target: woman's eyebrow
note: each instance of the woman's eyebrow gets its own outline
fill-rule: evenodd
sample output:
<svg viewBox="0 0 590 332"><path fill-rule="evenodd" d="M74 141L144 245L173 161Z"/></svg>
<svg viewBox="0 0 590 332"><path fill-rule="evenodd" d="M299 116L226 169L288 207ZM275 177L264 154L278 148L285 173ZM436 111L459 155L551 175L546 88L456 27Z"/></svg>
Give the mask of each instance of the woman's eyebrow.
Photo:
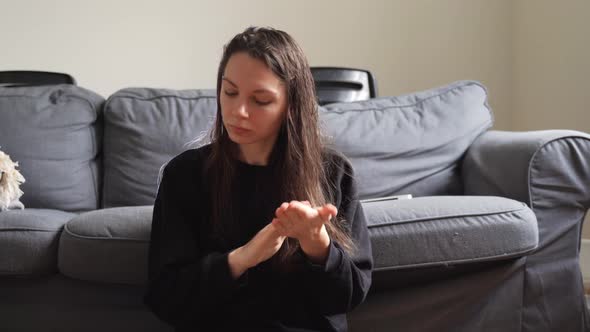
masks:
<svg viewBox="0 0 590 332"><path fill-rule="evenodd" d="M222 79L222 80L226 81L231 84L235 87L237 87L237 85L229 79L227 77L223 76Z"/></svg>
<svg viewBox="0 0 590 332"><path fill-rule="evenodd" d="M258 89L253 91L253 93L257 94L260 93L264 93L271 94L275 96L278 94L278 93L272 90L266 89Z"/></svg>
<svg viewBox="0 0 590 332"><path fill-rule="evenodd" d="M269 93L276 96L277 95L278 95L277 91L271 90L273 89L260 88L255 90L254 89L253 93ZM238 88L237 84L236 84L228 78L225 76L223 76L222 79L223 80L229 83L236 88Z"/></svg>

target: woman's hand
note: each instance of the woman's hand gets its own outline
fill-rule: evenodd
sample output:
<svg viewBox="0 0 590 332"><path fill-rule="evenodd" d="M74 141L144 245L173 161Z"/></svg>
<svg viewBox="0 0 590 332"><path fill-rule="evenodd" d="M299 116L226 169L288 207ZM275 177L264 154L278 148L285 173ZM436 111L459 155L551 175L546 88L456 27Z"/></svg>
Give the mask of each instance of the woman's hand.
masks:
<svg viewBox="0 0 590 332"><path fill-rule="evenodd" d="M257 265L273 256L281 247L286 236L280 234L276 228L277 227L270 223L262 229L247 243L231 252L228 256L228 261L232 275L236 279L248 269Z"/></svg>
<svg viewBox="0 0 590 332"><path fill-rule="evenodd" d="M273 219L272 223L281 235L290 237L298 240L304 253L313 261L319 263L323 263L328 254L330 239L324 225L337 215L337 209L333 204L328 204L318 207L313 207L307 202L292 201L289 203L283 203L280 207L276 209L276 218Z"/></svg>

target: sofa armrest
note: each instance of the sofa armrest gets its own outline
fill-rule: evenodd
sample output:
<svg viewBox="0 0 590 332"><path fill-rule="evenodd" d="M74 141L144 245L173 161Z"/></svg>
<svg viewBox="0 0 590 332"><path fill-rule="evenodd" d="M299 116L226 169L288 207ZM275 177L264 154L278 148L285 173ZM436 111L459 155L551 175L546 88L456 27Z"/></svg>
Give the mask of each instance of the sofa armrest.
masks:
<svg viewBox="0 0 590 332"><path fill-rule="evenodd" d="M539 242L536 252L526 258L526 279L523 302L525 309L521 318L530 331L553 330L581 331L590 324L590 314L587 310L579 261L582 224L590 203L590 135L581 132L562 130L546 130L548 131L514 132L491 131L482 135L470 146L462 165L462 174L466 195L491 195L507 197L526 203L533 211L537 219Z"/></svg>
<svg viewBox="0 0 590 332"><path fill-rule="evenodd" d="M590 135L578 131L562 130L547 130L543 131L518 132L490 131L482 135L471 145L463 162L462 174L466 195L493 195L506 197L522 201L534 210L547 207L549 205L564 204L585 212L590 205Z"/></svg>
<svg viewBox="0 0 590 332"><path fill-rule="evenodd" d="M547 130L543 131L517 132L489 131L478 138L470 147L462 165L462 175L466 195L490 195L506 197L526 203L535 213L538 221L539 233L539 247L537 255L543 255L544 250L549 254L562 253L550 259L571 257L579 252L582 225L585 214L590 205L590 135L578 131L562 130Z"/></svg>

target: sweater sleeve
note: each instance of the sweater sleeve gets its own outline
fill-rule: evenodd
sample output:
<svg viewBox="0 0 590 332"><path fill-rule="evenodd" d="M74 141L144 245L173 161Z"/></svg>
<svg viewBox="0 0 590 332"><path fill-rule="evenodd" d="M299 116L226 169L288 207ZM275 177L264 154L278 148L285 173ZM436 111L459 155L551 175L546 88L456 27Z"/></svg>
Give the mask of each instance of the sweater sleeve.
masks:
<svg viewBox="0 0 590 332"><path fill-rule="evenodd" d="M356 248L355 252L350 256L336 241L331 240L328 257L323 265L314 264L308 260L307 265L309 269L306 280L308 292L307 297L309 305L315 307L320 312L326 315L331 315L350 311L364 300L370 287L373 263L371 246L364 213L358 198L352 168L346 160L343 166L335 175L335 180L338 185L335 197L339 215L343 218L349 231Z"/></svg>
<svg viewBox="0 0 590 332"><path fill-rule="evenodd" d="M227 258L228 253L216 252L200 252L198 240L199 212L198 200L187 185L188 179L172 161L165 168L154 205L148 260L148 285L144 302L160 319L174 326L183 326L215 309L219 308L230 299L232 293L246 278L246 273L236 281L232 278Z"/></svg>

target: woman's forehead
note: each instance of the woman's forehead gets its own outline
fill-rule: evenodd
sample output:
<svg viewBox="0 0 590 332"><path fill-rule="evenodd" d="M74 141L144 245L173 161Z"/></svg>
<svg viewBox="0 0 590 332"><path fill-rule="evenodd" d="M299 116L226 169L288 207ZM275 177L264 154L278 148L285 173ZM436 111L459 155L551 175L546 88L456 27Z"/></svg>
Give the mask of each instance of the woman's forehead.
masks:
<svg viewBox="0 0 590 332"><path fill-rule="evenodd" d="M246 89L255 92L264 92L269 91L276 94L284 90L284 85L281 79L262 61L252 57L242 51L231 56L225 68L222 79L239 89Z"/></svg>

